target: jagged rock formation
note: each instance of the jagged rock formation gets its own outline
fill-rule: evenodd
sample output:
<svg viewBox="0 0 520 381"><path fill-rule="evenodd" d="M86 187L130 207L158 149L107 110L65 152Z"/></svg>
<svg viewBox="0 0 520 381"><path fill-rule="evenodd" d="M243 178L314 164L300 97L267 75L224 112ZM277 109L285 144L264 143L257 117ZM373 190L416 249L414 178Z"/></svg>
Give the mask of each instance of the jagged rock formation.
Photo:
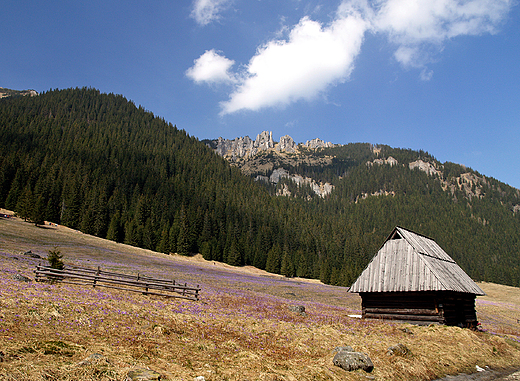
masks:
<svg viewBox="0 0 520 381"><path fill-rule="evenodd" d="M287 135L280 137L280 141L275 147L276 151L280 152L295 153L297 150L297 145L294 141L293 138L288 135Z"/></svg>
<svg viewBox="0 0 520 381"><path fill-rule="evenodd" d="M263 151L266 151L275 147L271 132L263 131L262 133L257 135L256 139L252 140L249 136L242 137L238 137L232 140L225 139L221 137L217 138L215 151L220 155L233 162L243 158L247 159L252 157Z"/></svg>
<svg viewBox="0 0 520 381"><path fill-rule="evenodd" d="M217 153L232 162L236 162L240 159L249 159L262 152L273 150L279 153L283 152L288 153L300 153L298 146L289 135L282 136L279 142L275 143L272 136L272 132L263 131L253 140L248 136L242 137L238 137L232 140L225 139L220 137L211 144ZM312 149L334 147L335 145L329 142L325 142L320 139L316 138L301 145L302 147Z"/></svg>
<svg viewBox="0 0 520 381"><path fill-rule="evenodd" d="M310 149L327 148L335 147L334 146L334 144L329 142L325 142L322 140L318 138L316 138L306 142L303 146Z"/></svg>
<svg viewBox="0 0 520 381"><path fill-rule="evenodd" d="M264 131L253 140L247 136L229 140L221 137L207 144L214 149L216 153L225 158L232 164L240 167L244 174L254 175L257 181L265 181L277 185L282 178L290 179L299 186L308 185L319 197L324 197L332 191L334 186L328 183L317 182L311 178L295 174L291 174L281 166L275 167L275 163L264 160L259 155L263 153L274 153L279 164L286 164L290 166L313 163L318 165L331 163L329 158L310 158L303 154L291 136L287 135L281 137L278 143L274 142L272 132ZM302 144L304 148L316 150L320 148L333 147L332 143L323 141L317 138ZM277 191L278 195L290 196L291 193L285 185ZM289 157L286 155L294 155Z"/></svg>

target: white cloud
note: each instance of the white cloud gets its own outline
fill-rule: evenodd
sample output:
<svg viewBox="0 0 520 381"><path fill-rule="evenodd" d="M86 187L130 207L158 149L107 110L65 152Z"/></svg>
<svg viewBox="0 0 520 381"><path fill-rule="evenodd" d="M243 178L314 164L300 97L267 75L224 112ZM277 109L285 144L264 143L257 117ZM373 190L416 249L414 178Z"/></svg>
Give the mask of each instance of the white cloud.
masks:
<svg viewBox="0 0 520 381"><path fill-rule="evenodd" d="M325 28L318 22L305 17L291 30L286 40L274 40L270 41L258 49L256 54L249 62L241 82L230 96L229 100L221 103L222 109L221 114L229 114L243 109L258 110L266 107L283 106L301 99L309 100L316 97L330 86L347 80L354 66L354 61L359 52L367 26L365 21L356 12L352 12L347 15L334 21L331 25Z"/></svg>
<svg viewBox="0 0 520 381"><path fill-rule="evenodd" d="M198 24L204 26L220 18L220 14L227 6L230 0L194 0L193 4L193 8L191 13L191 17L195 19Z"/></svg>
<svg viewBox="0 0 520 381"><path fill-rule="evenodd" d="M300 100L311 100L325 93L330 87L347 81L354 67L354 62L360 52L366 31L387 35L390 42L396 46L394 58L405 67L421 69L420 78L426 81L432 79L433 71L427 68L449 39L464 35L476 35L495 32L508 13L514 0L372 0L342 0L334 19L328 26L304 16L293 28L284 27L281 35L259 47L240 74L233 74L229 71L235 62L212 50L203 54L185 74L196 82L234 84L233 89L227 101L221 102L221 115L229 114L242 110L258 110L269 107L282 107ZM199 0L195 3L208 10L208 21L217 17L220 7L229 0Z"/></svg>
<svg viewBox="0 0 520 381"><path fill-rule="evenodd" d="M212 49L207 51L194 61L194 65L185 72L187 76L197 83L206 83L210 84L227 83L234 83L235 79L229 71L234 64L233 60L228 59Z"/></svg>
<svg viewBox="0 0 520 381"><path fill-rule="evenodd" d="M431 52L440 52L445 41L461 35L477 35L485 33L494 33L499 25L507 14L511 6L511 0L381 0L376 5L377 12L373 21L374 31L387 33L391 42L399 45L394 56L398 62L409 67L423 67L431 58Z"/></svg>

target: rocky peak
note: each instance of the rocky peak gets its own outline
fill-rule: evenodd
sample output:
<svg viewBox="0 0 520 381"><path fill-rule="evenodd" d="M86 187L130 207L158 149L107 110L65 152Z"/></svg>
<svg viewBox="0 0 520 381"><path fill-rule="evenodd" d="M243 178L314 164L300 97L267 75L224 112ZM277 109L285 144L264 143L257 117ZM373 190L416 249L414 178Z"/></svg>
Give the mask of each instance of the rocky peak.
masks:
<svg viewBox="0 0 520 381"><path fill-rule="evenodd" d="M325 148L335 147L334 146L334 144L330 142L325 142L322 140L318 138L316 138L306 142L303 146L310 149Z"/></svg>
<svg viewBox="0 0 520 381"><path fill-rule="evenodd" d="M293 138L288 135L286 135L281 137L279 142L275 147L276 151L281 152L283 151L289 153L295 153L297 150L297 146L293 139Z"/></svg>
<svg viewBox="0 0 520 381"><path fill-rule="evenodd" d="M264 151L269 149L274 148L274 142L272 136L272 132L264 131L262 133L258 134L256 139L254 142L254 147L259 149L257 150L259 151Z"/></svg>

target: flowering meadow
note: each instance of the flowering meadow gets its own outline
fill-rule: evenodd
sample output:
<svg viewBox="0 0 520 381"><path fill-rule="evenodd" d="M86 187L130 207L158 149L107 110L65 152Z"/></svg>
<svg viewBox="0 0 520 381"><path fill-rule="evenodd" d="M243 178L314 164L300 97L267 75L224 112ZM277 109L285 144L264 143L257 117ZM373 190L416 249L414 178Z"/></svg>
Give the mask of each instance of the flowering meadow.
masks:
<svg viewBox="0 0 520 381"><path fill-rule="evenodd" d="M483 328L478 331L436 325L420 326L384 321L366 321L348 315L360 315L360 298L341 287L328 286L312 280L292 279L267 274L252 268L238 268L206 261L199 257L190 258L160 254L98 239L62 228L42 229L23 222L0 220L0 380L124 380L130 370L141 368L150 369L162 374L162 380L193 380L201 375L206 380L432 380L450 374L474 371L476 365L494 369L520 367L520 326L514 316L520 316L519 289L489 284L480 284L488 296L477 299L477 313ZM65 265L76 265L174 280L202 287L199 302L89 286L35 282L33 271L55 245L60 248ZM369 355L375 367L371 374L362 371L347 372L333 365L334 347L348 345ZM390 355L387 348L400 343L411 351L407 356ZM31 278L32 283L15 280L16 273ZM305 314L294 312L291 306L305 306ZM28 250L43 257L39 259L22 254Z"/></svg>

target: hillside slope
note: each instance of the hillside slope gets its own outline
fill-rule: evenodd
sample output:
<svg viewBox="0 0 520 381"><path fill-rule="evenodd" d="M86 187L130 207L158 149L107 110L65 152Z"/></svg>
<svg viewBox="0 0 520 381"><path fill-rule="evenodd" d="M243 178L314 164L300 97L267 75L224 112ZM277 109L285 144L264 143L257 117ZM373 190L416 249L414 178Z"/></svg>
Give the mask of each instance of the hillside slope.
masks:
<svg viewBox="0 0 520 381"><path fill-rule="evenodd" d="M361 303L359 296L348 292L345 288L257 273L180 256L170 256L109 241L76 232L61 226L42 229L14 218L0 218L0 311L2 322L0 380L124 380L131 370L138 368L152 369L168 380L192 380L201 375L208 380L367 380L367 376L380 380L433 380L448 374L473 373L477 366L495 370L520 367L520 327L516 321L520 311L519 289L487 283L479 284L488 296L477 298L476 308L482 331L442 326L420 326L377 320L365 320L348 317L360 313ZM14 277L19 274L34 279L34 267L45 259L35 259L21 253L25 250L44 257L57 244L67 264L125 273L130 275L141 274L201 286L201 302L133 293L115 289L57 283L20 282ZM333 365L334 347L347 344L370 356L375 366L370 376L362 371L348 372ZM406 346L412 353L404 357L388 354L388 348L399 343ZM94 353L103 356L100 361L85 362ZM291 310L295 306L304 306L306 314L302 315ZM487 380L495 373L487 371Z"/></svg>
<svg viewBox="0 0 520 381"><path fill-rule="evenodd" d="M47 220L93 235L165 253L202 253L204 258L234 265L250 265L290 277L318 278L329 284L350 285L363 269L394 226L400 225L432 237L475 279L520 286L520 213L516 212L520 203L518 191L497 181L449 163L440 164L427 153L359 143L340 146L321 144L317 139L291 153L272 147L251 157L266 166L258 172L252 164L247 176L200 141L120 96L85 88L50 91L37 96L0 99L0 205L37 224ZM277 186L265 181L255 181L258 175L271 177L271 157L280 161L272 165L272 172L279 169ZM436 168L436 175L409 165L420 160ZM284 175L284 171L313 181L298 183ZM314 186L325 189L328 183L331 190L319 195ZM292 145L286 138L284 148Z"/></svg>

